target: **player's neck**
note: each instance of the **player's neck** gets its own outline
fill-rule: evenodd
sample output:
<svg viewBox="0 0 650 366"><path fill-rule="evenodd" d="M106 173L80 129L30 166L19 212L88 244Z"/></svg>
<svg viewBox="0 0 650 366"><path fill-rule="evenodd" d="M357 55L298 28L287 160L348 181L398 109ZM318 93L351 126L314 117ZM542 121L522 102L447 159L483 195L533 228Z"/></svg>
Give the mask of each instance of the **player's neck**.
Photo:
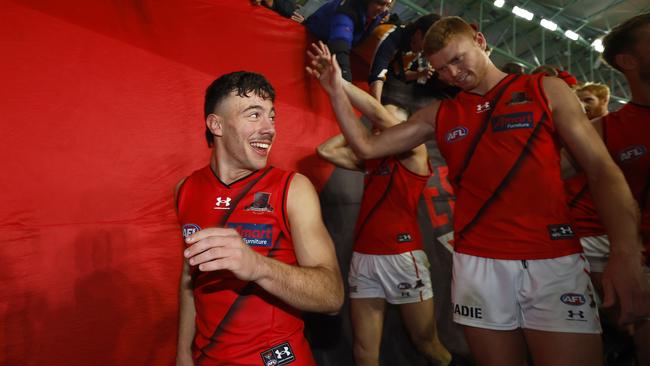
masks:
<svg viewBox="0 0 650 366"><path fill-rule="evenodd" d="M218 177L220 181L227 185L233 182L243 178L254 172L249 169L244 169L235 167L230 161L222 156L217 156L216 149L213 149L211 156L210 165L212 172Z"/></svg>
<svg viewBox="0 0 650 366"><path fill-rule="evenodd" d="M477 94L484 95L491 90L502 80L507 76L507 74L498 69L495 65L490 62L486 67L486 72L478 86L470 92Z"/></svg>
<svg viewBox="0 0 650 366"><path fill-rule="evenodd" d="M650 83L641 81L640 79L628 79L628 83L630 87L631 95L632 95L631 102L642 105L646 106L650 106Z"/></svg>

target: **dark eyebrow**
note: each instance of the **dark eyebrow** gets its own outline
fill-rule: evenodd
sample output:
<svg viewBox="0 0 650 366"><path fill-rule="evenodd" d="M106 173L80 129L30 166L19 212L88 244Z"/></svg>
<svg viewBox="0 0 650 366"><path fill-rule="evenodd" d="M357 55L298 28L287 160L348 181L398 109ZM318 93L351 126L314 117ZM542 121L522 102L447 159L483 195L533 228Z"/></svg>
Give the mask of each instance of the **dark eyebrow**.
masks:
<svg viewBox="0 0 650 366"><path fill-rule="evenodd" d="M245 113L250 110L263 110L263 107L260 105L251 105L243 110L242 113Z"/></svg>

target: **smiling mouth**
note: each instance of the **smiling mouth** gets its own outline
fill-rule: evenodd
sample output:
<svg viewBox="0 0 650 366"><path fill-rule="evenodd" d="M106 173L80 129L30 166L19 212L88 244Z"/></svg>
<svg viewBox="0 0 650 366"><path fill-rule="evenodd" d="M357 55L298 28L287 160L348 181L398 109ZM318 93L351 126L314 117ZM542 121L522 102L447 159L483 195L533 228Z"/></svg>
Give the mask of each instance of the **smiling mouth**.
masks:
<svg viewBox="0 0 650 366"><path fill-rule="evenodd" d="M271 146L271 142L264 142L254 141L256 142L251 142L250 145L256 152L262 155L266 155Z"/></svg>
<svg viewBox="0 0 650 366"><path fill-rule="evenodd" d="M468 74L466 73L463 74L458 76L455 81L457 83L462 83L467 80L468 76Z"/></svg>

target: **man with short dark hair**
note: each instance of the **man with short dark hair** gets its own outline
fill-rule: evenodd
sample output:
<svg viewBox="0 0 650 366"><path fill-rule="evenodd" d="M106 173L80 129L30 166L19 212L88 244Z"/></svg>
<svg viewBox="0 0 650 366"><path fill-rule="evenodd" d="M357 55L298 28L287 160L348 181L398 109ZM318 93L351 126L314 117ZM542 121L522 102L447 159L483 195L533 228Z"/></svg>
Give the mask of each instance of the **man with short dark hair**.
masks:
<svg viewBox="0 0 650 366"><path fill-rule="evenodd" d="M586 118L574 93L562 80L537 75L508 75L497 69L485 52L487 43L483 35L459 17L446 17L435 23L426 34L424 52L442 80L463 90L454 99L435 102L415 113L408 121L373 135L360 126L350 104L334 58L324 50L316 54L309 69L329 94L344 136L358 157L367 159L400 153L435 137L448 165L450 179L456 195L454 226L454 254L452 295L454 320L462 325L472 353L481 365L523 365L526 359L526 348L530 351L535 365L599 365L602 361L599 318L581 247L572 229L560 174L559 141L563 141L585 171L612 244L611 256L604 274L606 304L620 301L622 322L631 323L650 313L650 286L642 280L640 239L638 235L638 211L624 178Z"/></svg>
<svg viewBox="0 0 650 366"><path fill-rule="evenodd" d="M186 245L184 266L180 283L180 311L177 365L270 364L314 365L309 345L304 337L300 311L336 313L343 304L343 287L332 241L322 221L318 196L307 178L297 173L285 171L266 165L275 135L275 91L262 75L246 72L234 72L220 77L207 88L205 100L206 137L212 149L210 164L182 180L177 187L177 211Z"/></svg>

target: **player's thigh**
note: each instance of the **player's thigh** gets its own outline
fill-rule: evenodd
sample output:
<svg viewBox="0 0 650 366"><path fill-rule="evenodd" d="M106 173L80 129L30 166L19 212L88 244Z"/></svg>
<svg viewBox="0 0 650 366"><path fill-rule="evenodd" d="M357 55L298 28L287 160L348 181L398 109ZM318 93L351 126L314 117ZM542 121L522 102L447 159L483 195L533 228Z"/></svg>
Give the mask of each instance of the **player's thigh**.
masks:
<svg viewBox="0 0 650 366"><path fill-rule="evenodd" d="M374 350L375 348L378 352L382 332L386 303L383 298L352 298L350 301L350 311L352 324L354 333L355 343L365 349Z"/></svg>
<svg viewBox="0 0 650 366"><path fill-rule="evenodd" d="M469 326L463 326L464 333L471 352L478 366L520 366L524 365L526 358L526 344L521 329L507 330L497 330L481 328Z"/></svg>
<svg viewBox="0 0 650 366"><path fill-rule="evenodd" d="M433 340L435 336L436 328L434 310L434 302L432 297L426 300L412 303L400 304L399 307L405 326L410 336L414 339L424 340L425 339Z"/></svg>
<svg viewBox="0 0 650 366"><path fill-rule="evenodd" d="M555 366L596 365L602 365L602 344L600 334L554 332L526 329L525 328L524 333L535 366Z"/></svg>

